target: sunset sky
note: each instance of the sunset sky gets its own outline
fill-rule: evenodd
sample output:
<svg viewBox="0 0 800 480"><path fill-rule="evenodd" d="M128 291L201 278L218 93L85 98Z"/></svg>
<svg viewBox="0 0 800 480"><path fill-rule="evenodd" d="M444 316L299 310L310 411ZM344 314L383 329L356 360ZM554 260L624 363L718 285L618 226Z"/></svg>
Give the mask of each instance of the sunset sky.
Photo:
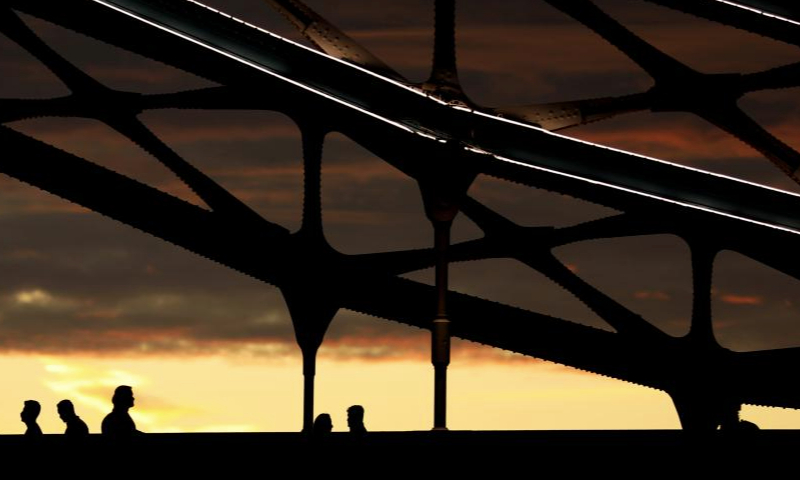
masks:
<svg viewBox="0 0 800 480"><path fill-rule="evenodd" d="M148 432L244 431L298 431L301 427L302 378L300 356L283 298L275 288L5 176L0 180L0 435L24 432L19 416L25 399L38 399L44 408L39 422L46 434L64 431L54 405L64 397L73 400L77 412L96 434L116 385L133 385L137 404L131 412L140 430ZM650 88L649 77L615 48L544 2L458 0L458 60L462 85L472 101L485 106L509 106L636 93ZM666 393L487 347L455 340L450 369L448 426L453 429L641 429L680 428L677 416ZM340 310L326 337L318 361L316 411L331 413L335 430L346 430L346 408L355 402L366 406L366 426L372 430L424 430L432 427L433 377L428 332ZM299 132L289 118L275 112L148 111L139 117L176 151L270 220L295 231L300 223L303 196ZM433 239L416 183L345 137L333 133L325 143L322 192L325 233L332 246L347 254L430 247ZM692 297L688 247L676 237L655 236L586 242L557 249L555 254L586 280L672 336L687 333ZM690 114L644 112L561 132L568 135L797 192L800 188L749 147ZM800 346L800 288L798 281L732 252L722 252L715 265L713 306L715 333L722 346L739 351ZM706 72L754 72L800 60L798 48L636 0L597 0L598 5L648 41L691 67ZM431 66L432 0L385 1L306 0L310 6L412 81L424 81ZM95 120L43 118L12 123L10 127L197 204L203 203L146 152ZM208 86L212 83L25 15L24 20L63 55L108 87L145 93L169 92ZM610 330L593 312L543 276L510 259L453 264L450 284L454 290ZM611 209L481 176L469 194L520 224L565 226L614 213ZM66 87L14 43L0 36L0 98L44 98L68 94ZM800 147L798 88L749 94L739 104L770 131L795 148ZM306 42L262 0L210 0L205 3L297 41ZM745 406L741 415L765 428L800 428L800 411ZM454 242L479 237L480 231L461 215L454 225ZM432 271L410 273L409 278L432 283Z"/></svg>

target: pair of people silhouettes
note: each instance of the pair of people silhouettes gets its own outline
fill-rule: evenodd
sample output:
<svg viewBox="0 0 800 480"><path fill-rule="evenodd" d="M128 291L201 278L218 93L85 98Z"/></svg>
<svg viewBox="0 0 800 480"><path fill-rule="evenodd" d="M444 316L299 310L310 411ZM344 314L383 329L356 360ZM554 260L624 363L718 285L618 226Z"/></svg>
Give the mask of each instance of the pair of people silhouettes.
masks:
<svg viewBox="0 0 800 480"><path fill-rule="evenodd" d="M347 422L350 433L361 436L367 433L366 427L364 425L364 408L360 405L353 405L347 409ZM315 420L312 429L313 436L322 436L331 432L333 427L330 415L326 413L320 413Z"/></svg>
<svg viewBox="0 0 800 480"><path fill-rule="evenodd" d="M75 413L74 406L71 401L66 399L61 401L57 404L57 409L59 416L66 425L65 435L72 437L78 437L88 435L89 431L87 425ZM20 416L22 421L27 426L25 436L38 436L42 435L42 431L37 422L38 417L41 411L41 405L36 400L26 400Z"/></svg>

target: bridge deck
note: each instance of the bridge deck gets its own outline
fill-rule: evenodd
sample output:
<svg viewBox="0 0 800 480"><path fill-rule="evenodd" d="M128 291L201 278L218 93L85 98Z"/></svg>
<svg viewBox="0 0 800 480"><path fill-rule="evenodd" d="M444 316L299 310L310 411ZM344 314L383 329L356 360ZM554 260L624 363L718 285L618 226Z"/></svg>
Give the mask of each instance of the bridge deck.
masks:
<svg viewBox="0 0 800 480"><path fill-rule="evenodd" d="M84 472L138 471L158 476L160 471L204 474L214 471L261 473L268 475L293 469L298 473L311 471L362 473L373 477L399 471L446 474L483 472L491 470L493 474L535 475L539 473L558 471L569 476L579 473L647 473L639 469L645 464L650 472L685 474L689 469L736 473L744 466L772 469L790 465L794 457L790 452L800 446L800 430L765 430L748 437L725 436L720 433L703 437L691 437L679 430L614 431L458 431L370 432L363 441L353 441L347 433L334 433L321 442L312 442L300 433L249 433L147 434L130 443L110 443L100 435L93 435L78 445L67 443L62 435L45 435L41 440L32 441L21 435L0 435L0 449L6 459L29 460L54 473L80 467Z"/></svg>

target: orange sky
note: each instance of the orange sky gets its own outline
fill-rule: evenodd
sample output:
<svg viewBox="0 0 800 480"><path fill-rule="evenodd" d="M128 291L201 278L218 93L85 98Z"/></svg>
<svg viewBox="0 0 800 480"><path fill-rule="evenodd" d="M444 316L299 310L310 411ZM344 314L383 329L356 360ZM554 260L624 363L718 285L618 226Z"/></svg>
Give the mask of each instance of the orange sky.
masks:
<svg viewBox="0 0 800 480"><path fill-rule="evenodd" d="M117 384L133 385L137 405L130 411L140 431L155 432L300 431L302 390L298 356L264 359L244 357L194 356L169 358L8 355L0 358L4 383L15 386L0 398L0 433L23 433L24 425L18 420L24 399L35 398L43 405L39 422L45 433L62 433L64 426L57 416L55 404L65 397L73 400L77 412L96 434L103 416L111 410L110 397ZM680 428L668 396L660 392L534 360L494 361L460 360L456 354L450 370L449 428L462 430L565 429L667 429ZM323 355L318 366L317 411L331 413L335 431L346 431L346 407L357 402L365 406L367 427L375 431L427 430L432 426L432 368L422 359L373 362L358 360L331 360ZM741 415L765 428L800 429L800 411L744 406Z"/></svg>

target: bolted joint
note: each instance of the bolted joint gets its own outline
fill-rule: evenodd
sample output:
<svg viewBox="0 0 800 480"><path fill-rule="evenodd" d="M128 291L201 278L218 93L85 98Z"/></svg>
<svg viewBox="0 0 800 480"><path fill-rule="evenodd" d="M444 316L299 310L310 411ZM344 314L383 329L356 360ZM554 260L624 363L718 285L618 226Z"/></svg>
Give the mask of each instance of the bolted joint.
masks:
<svg viewBox="0 0 800 480"><path fill-rule="evenodd" d="M450 202L444 201L426 202L425 212L429 220L436 222L451 223L459 212L459 207L454 203Z"/></svg>
<svg viewBox="0 0 800 480"><path fill-rule="evenodd" d="M458 195L443 194L439 192L434 192L432 188L421 188L425 212L428 219L433 222L452 222L458 213L460 201Z"/></svg>

